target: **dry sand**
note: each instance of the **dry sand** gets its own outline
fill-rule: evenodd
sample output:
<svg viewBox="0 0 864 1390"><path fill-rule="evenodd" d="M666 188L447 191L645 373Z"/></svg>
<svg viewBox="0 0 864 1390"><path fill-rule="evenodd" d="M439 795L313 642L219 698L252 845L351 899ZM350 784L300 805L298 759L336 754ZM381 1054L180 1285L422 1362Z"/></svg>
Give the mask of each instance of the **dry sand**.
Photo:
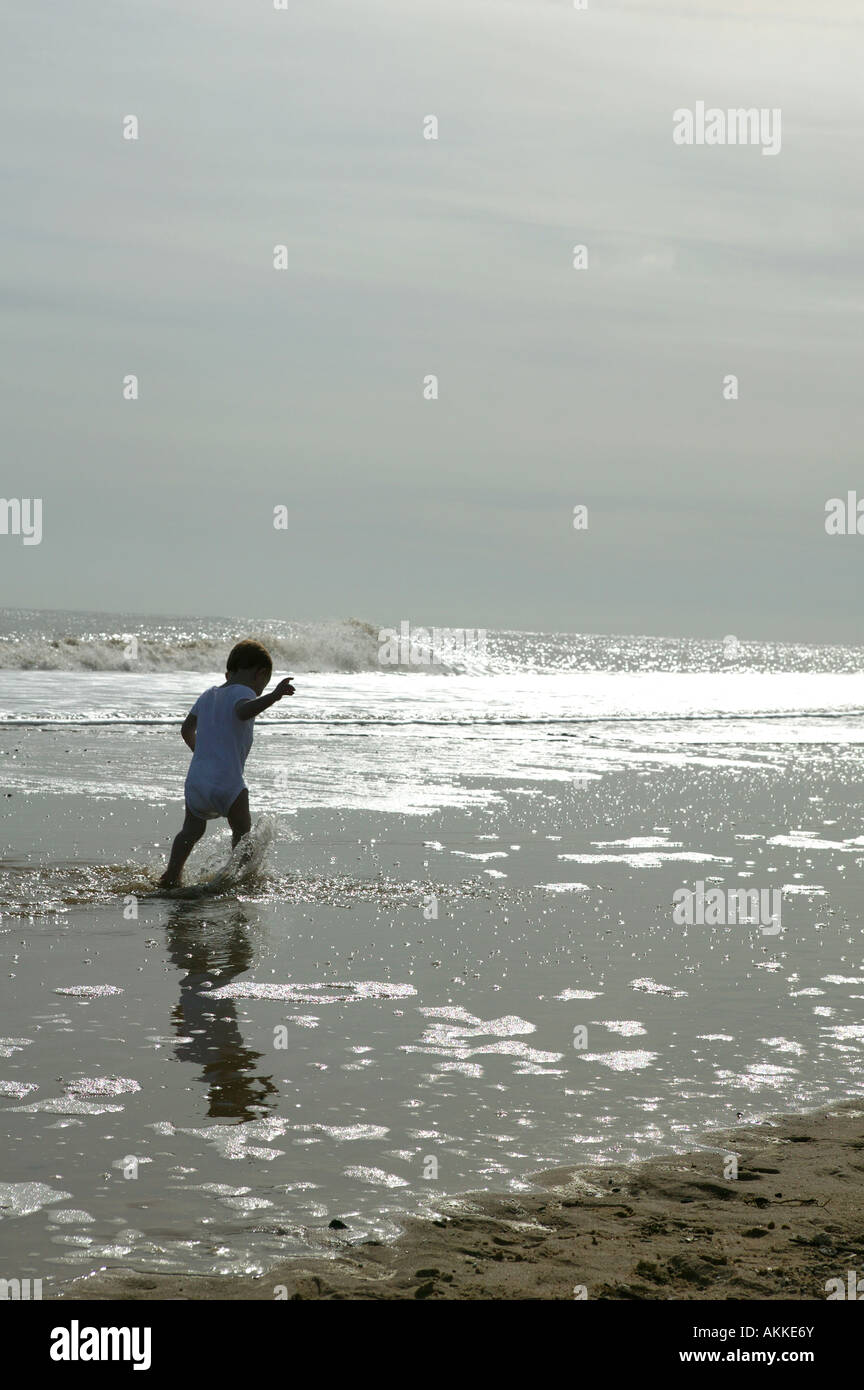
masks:
<svg viewBox="0 0 864 1390"><path fill-rule="evenodd" d="M442 1299L453 1300L574 1299L580 1285L589 1300L825 1300L828 1279L846 1279L849 1269L864 1275L864 1109L852 1102L809 1116L788 1116L705 1138L715 1150L659 1158L627 1168L561 1169L536 1175L537 1194L475 1195L445 1205L440 1221L410 1220L395 1244L369 1242L349 1247L335 1259L294 1260L259 1277L154 1275L115 1270L64 1286L62 1297L105 1300ZM738 1155L738 1179L723 1177L727 1155Z"/></svg>

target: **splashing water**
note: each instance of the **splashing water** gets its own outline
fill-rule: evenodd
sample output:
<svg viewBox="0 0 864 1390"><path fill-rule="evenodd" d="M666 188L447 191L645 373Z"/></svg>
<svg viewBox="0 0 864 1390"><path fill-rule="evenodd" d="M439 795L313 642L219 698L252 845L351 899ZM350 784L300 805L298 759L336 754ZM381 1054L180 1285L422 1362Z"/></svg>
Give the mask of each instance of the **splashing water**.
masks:
<svg viewBox="0 0 864 1390"><path fill-rule="evenodd" d="M267 861L276 837L276 823L272 816L262 815L231 852L227 862L216 862L223 849L217 844L205 857L197 878L168 890L158 890L157 896L176 898L192 898L225 894L241 888L246 889L259 887L267 877Z"/></svg>
<svg viewBox="0 0 864 1390"><path fill-rule="evenodd" d="M265 889L273 884L267 863L277 835L276 818L263 814L249 832L225 859L225 841L212 844L199 862L197 871L187 869L188 882L172 890L159 890L158 881L164 867L164 861L150 864L66 864L58 866L3 865L0 871L0 916L33 916L64 912L71 908L116 902L118 898L196 898L242 891ZM283 830L280 838L295 839L294 832Z"/></svg>

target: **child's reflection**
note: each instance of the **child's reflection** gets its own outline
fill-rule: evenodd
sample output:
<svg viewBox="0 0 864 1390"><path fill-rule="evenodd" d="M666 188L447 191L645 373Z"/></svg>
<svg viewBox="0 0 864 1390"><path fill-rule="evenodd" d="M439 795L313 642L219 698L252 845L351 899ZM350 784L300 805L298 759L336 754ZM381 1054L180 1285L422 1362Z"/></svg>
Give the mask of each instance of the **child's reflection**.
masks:
<svg viewBox="0 0 864 1390"><path fill-rule="evenodd" d="M181 903L174 907L165 927L171 961L186 973L180 982L180 1000L172 1012L172 1024L182 1040L174 1044L177 1058L201 1067L201 1079L208 1087L208 1115L215 1118L258 1119L257 1106L274 1107L278 1089L270 1076L256 1075L256 1063L264 1055L245 1046L237 1020L234 1000L213 998L211 991L245 973L252 963L252 949L247 931L248 919L242 908Z"/></svg>

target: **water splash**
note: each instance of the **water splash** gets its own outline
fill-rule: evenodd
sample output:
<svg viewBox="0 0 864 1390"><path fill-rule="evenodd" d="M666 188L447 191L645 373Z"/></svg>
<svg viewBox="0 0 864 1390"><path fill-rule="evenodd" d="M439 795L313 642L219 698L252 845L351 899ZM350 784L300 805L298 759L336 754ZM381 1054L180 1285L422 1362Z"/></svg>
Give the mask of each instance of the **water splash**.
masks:
<svg viewBox="0 0 864 1390"><path fill-rule="evenodd" d="M267 880L267 861L276 837L276 822L272 816L262 815L231 852L227 861L217 862L222 848L216 845L206 856L196 879L171 889L157 891L156 896L184 899L222 895L263 886Z"/></svg>

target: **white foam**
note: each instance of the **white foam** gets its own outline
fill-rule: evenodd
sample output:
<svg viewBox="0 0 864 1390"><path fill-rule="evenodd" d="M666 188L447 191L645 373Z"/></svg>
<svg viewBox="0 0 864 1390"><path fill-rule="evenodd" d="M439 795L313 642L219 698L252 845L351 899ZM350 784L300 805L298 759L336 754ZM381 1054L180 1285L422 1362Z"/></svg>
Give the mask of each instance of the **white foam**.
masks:
<svg viewBox="0 0 864 1390"><path fill-rule="evenodd" d="M66 1090L74 1096L79 1098L87 1096L110 1096L114 1097L124 1094L130 1094L141 1090L140 1084L134 1079L116 1078L82 1078L70 1081L66 1085Z"/></svg>
<svg viewBox="0 0 864 1390"><path fill-rule="evenodd" d="M53 990L57 994L81 998L99 998L111 995L118 995L124 992L122 988L109 985L81 985L69 987L63 987Z"/></svg>
<svg viewBox="0 0 864 1390"><path fill-rule="evenodd" d="M473 852L454 850L450 852L456 856L484 862L489 860L509 857L507 853L502 851L478 852Z"/></svg>
<svg viewBox="0 0 864 1390"><path fill-rule="evenodd" d="M686 997L687 991L678 990L670 986L659 983L649 978L639 978L630 982L630 987L645 993L663 995L679 998Z"/></svg>
<svg viewBox="0 0 864 1390"><path fill-rule="evenodd" d="M356 1178L370 1185L381 1186L392 1189L409 1186L407 1180L378 1168L362 1166L353 1166L344 1170L345 1176Z"/></svg>
<svg viewBox="0 0 864 1390"><path fill-rule="evenodd" d="M582 854L570 853L557 855L558 859L586 864L599 863L622 864L635 868L651 868L660 867L664 862L677 861L696 863L718 862L723 863L732 863L731 858L704 853L684 851L671 851L667 852L646 852L627 854Z"/></svg>
<svg viewBox="0 0 864 1390"><path fill-rule="evenodd" d="M109 1113L119 1113L123 1111L123 1106L83 1100L70 1096L41 1100L22 1106L9 1107L11 1110L23 1113L34 1113L43 1112L64 1115L99 1115Z"/></svg>
<svg viewBox="0 0 864 1390"><path fill-rule="evenodd" d="M353 982L301 983L285 983L279 984L247 982L223 986L209 992L209 997L220 999L251 999L274 1000L320 1004L351 1002L368 999L391 999L408 997L416 994L416 989L412 985L372 981Z"/></svg>
<svg viewBox="0 0 864 1390"><path fill-rule="evenodd" d="M657 1058L657 1053L639 1049L599 1053L578 1052L577 1055L582 1061L599 1063L619 1072L641 1070L650 1066Z"/></svg>
<svg viewBox="0 0 864 1390"><path fill-rule="evenodd" d="M794 831L784 835L778 835L770 838L766 841L766 845L806 850L812 849L845 851L850 852L860 847L860 841L833 841L816 838L816 832Z"/></svg>
<svg viewBox="0 0 864 1390"><path fill-rule="evenodd" d="M675 849L682 848L681 842L670 842L666 836L640 836L625 839L591 842L598 848L614 848L621 847L637 849L645 849L658 848Z"/></svg>
<svg viewBox="0 0 864 1390"><path fill-rule="evenodd" d="M22 1083L11 1081L4 1081L0 1080L0 1096L21 1099L29 1093L39 1088L36 1083Z"/></svg>
<svg viewBox="0 0 864 1390"><path fill-rule="evenodd" d="M338 1142L344 1142L358 1140L372 1140L385 1137L389 1131L388 1127L373 1124L358 1123L347 1126L331 1126L323 1124L317 1124L310 1126Z"/></svg>
<svg viewBox="0 0 864 1390"><path fill-rule="evenodd" d="M7 1217L18 1217L33 1214L54 1203L67 1200L72 1196L69 1192L51 1188L45 1184L37 1182L0 1183L0 1215Z"/></svg>

